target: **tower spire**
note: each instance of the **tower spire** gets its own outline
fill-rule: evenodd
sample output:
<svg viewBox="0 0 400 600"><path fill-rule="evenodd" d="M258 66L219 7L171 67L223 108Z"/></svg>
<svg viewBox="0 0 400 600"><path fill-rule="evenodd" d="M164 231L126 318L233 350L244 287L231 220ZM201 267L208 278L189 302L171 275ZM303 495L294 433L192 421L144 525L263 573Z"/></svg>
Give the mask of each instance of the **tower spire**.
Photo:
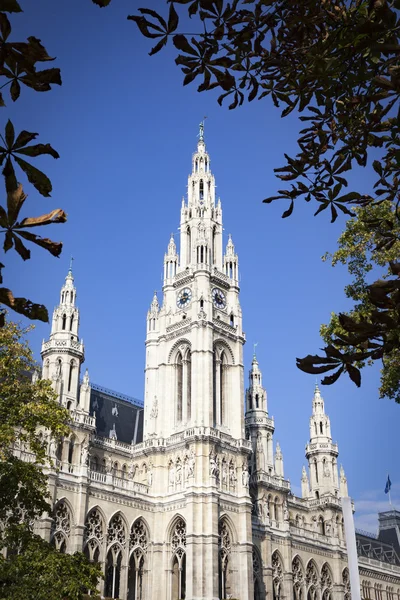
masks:
<svg viewBox="0 0 400 600"><path fill-rule="evenodd" d="M310 418L310 440L306 447L306 456L309 463L310 485L310 495L318 498L322 495L327 494L338 494L339 488L337 465L338 449L336 444L332 442L330 421L329 416L325 414L324 402L317 382L316 381L312 402L312 414Z"/></svg>
<svg viewBox="0 0 400 600"><path fill-rule="evenodd" d="M59 397L60 404L73 410L79 407L79 385L81 365L84 361L84 348L83 341L79 339L79 310L76 305L77 293L72 272L72 256L69 268L60 292L59 304L54 309L50 336L48 341L44 342L42 346L43 371L42 378L52 380Z"/></svg>

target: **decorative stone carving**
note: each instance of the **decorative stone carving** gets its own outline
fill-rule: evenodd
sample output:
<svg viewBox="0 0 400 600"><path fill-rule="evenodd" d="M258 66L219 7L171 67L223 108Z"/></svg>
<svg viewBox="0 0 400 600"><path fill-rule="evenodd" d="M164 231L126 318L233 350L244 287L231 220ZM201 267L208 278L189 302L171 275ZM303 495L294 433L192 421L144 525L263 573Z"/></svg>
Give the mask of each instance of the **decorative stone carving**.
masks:
<svg viewBox="0 0 400 600"><path fill-rule="evenodd" d="M217 457L216 453L212 450L211 450L209 458L210 462L210 475L216 478L217 482L219 479L219 467L217 461Z"/></svg>
<svg viewBox="0 0 400 600"><path fill-rule="evenodd" d="M100 545L103 540L104 535L103 521L101 515L97 509L94 509L87 515L85 523L85 527L84 538L87 541L92 540L96 540Z"/></svg>
<svg viewBox="0 0 400 600"><path fill-rule="evenodd" d="M152 419L156 419L158 415L158 403L157 396L155 396L153 400L152 407L150 413L150 418Z"/></svg>
<svg viewBox="0 0 400 600"><path fill-rule="evenodd" d="M306 582L308 586L314 585L315 587L318 583L318 575L314 562L310 561L307 567L306 572Z"/></svg>
<svg viewBox="0 0 400 600"><path fill-rule="evenodd" d="M289 512L286 498L283 503L283 517L285 521L288 521L289 519Z"/></svg>
<svg viewBox="0 0 400 600"><path fill-rule="evenodd" d="M230 533L225 520L223 518L219 524L219 551L223 570L225 570L228 561L231 553L231 540Z"/></svg>
<svg viewBox="0 0 400 600"><path fill-rule="evenodd" d="M185 551L186 547L186 524L183 519L179 519L176 524L173 531L171 542L171 547L174 553L181 557Z"/></svg>
<svg viewBox="0 0 400 600"><path fill-rule="evenodd" d="M296 556L293 560L292 565L293 579L295 583L302 584L304 581L304 571L298 556Z"/></svg>
<svg viewBox="0 0 400 600"><path fill-rule="evenodd" d="M253 572L253 578L256 579L260 579L262 576L262 567L261 560L257 551L256 551L254 547L252 551Z"/></svg>
<svg viewBox="0 0 400 600"><path fill-rule="evenodd" d="M126 535L125 526L121 515L117 514L112 517L112 518L109 524L107 535L107 543L110 544L117 542L123 547L125 547L126 539Z"/></svg>
<svg viewBox="0 0 400 600"><path fill-rule="evenodd" d="M151 487L153 479L153 465L150 461L147 473L147 483L149 487Z"/></svg>
<svg viewBox="0 0 400 600"><path fill-rule="evenodd" d="M89 444L87 439L86 438L82 441L81 446L81 464L86 466L89 462Z"/></svg>
<svg viewBox="0 0 400 600"><path fill-rule="evenodd" d="M139 550L146 555L148 547L147 530L142 520L138 519L132 524L129 542L129 548Z"/></svg>
<svg viewBox="0 0 400 600"><path fill-rule="evenodd" d="M71 530L71 518L69 510L65 502L62 501L57 505L54 513L53 530L53 538L57 549L63 549L63 543L67 541L70 536Z"/></svg>
<svg viewBox="0 0 400 600"><path fill-rule="evenodd" d="M195 462L195 457L193 448L187 458L187 476L188 478L194 476Z"/></svg>
<svg viewBox="0 0 400 600"><path fill-rule="evenodd" d="M242 465L242 485L247 488L249 485L249 474L247 461L244 461Z"/></svg>
<svg viewBox="0 0 400 600"><path fill-rule="evenodd" d="M229 483L231 488L235 488L237 480L235 466L232 460L231 459L229 466Z"/></svg>

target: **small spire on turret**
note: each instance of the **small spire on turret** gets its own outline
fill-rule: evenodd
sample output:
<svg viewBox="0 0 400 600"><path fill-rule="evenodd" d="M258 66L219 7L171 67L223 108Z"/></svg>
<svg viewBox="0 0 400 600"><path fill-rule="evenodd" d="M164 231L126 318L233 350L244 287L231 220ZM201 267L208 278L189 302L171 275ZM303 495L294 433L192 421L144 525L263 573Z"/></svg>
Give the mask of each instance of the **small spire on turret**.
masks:
<svg viewBox="0 0 400 600"><path fill-rule="evenodd" d="M283 457L281 449L279 442L276 443L275 460L275 472L276 476L281 477L285 476L284 475L283 462Z"/></svg>
<svg viewBox="0 0 400 600"><path fill-rule="evenodd" d="M90 382L88 369L86 367L85 373L83 379L83 385L88 386Z"/></svg>
<svg viewBox="0 0 400 600"><path fill-rule="evenodd" d="M168 246L167 256L175 256L176 254L176 244L174 240L174 235L175 234L171 233L170 240Z"/></svg>
<svg viewBox="0 0 400 600"><path fill-rule="evenodd" d="M342 497L346 497L348 496L348 492L347 479L344 470L343 466L341 464L340 471L340 496Z"/></svg>
<svg viewBox="0 0 400 600"><path fill-rule="evenodd" d="M302 471L301 486L302 494L302 498L308 498L310 494L309 486L309 482L307 472L305 466L303 465Z"/></svg>
<svg viewBox="0 0 400 600"><path fill-rule="evenodd" d="M226 249L226 256L234 256L235 252L235 248L233 243L231 234L229 234Z"/></svg>
<svg viewBox="0 0 400 600"><path fill-rule="evenodd" d="M150 312L155 313L153 312L158 312L160 307L159 306L158 298L157 296L157 292L155 289L154 293L153 298L151 303Z"/></svg>

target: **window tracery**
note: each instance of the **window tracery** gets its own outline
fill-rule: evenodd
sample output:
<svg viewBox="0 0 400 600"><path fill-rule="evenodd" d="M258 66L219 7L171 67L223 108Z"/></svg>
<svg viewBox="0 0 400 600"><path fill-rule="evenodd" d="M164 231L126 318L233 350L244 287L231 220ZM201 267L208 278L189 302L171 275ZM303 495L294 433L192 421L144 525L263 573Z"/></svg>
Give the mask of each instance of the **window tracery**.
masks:
<svg viewBox="0 0 400 600"><path fill-rule="evenodd" d="M130 536L129 545L130 549L137 550L145 554L147 553L148 543L147 530L142 519L137 519L133 524L131 528L131 532Z"/></svg>
<svg viewBox="0 0 400 600"><path fill-rule="evenodd" d="M171 546L174 553L181 557L185 551L186 547L186 524L184 520L180 518L176 523L173 532L171 542Z"/></svg>
<svg viewBox="0 0 400 600"><path fill-rule="evenodd" d="M115 514L112 518L109 524L107 535L107 543L111 544L115 542L119 543L124 548L126 541L126 535L124 522L120 514Z"/></svg>
<svg viewBox="0 0 400 600"><path fill-rule="evenodd" d="M69 539L71 531L71 517L69 509L66 503L62 501L56 507L54 512L53 531L53 541L57 549L62 552L66 552L67 540Z"/></svg>

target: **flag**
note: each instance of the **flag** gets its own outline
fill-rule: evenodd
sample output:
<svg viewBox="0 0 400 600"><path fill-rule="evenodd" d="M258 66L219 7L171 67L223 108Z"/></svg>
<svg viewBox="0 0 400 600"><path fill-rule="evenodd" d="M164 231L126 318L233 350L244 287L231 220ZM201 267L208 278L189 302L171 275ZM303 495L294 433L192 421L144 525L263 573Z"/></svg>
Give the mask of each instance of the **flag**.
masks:
<svg viewBox="0 0 400 600"><path fill-rule="evenodd" d="M391 488L391 481L389 476L388 474L387 481L385 487L385 494L389 493Z"/></svg>

